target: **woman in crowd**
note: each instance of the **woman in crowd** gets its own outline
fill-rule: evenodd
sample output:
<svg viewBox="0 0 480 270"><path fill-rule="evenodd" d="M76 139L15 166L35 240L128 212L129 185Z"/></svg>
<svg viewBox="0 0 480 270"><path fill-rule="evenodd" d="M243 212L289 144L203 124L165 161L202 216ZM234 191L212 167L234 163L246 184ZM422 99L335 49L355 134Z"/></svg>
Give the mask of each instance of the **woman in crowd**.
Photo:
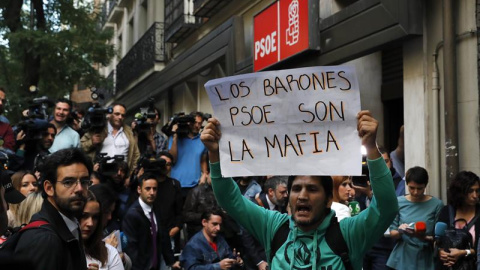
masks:
<svg viewBox="0 0 480 270"><path fill-rule="evenodd" d="M443 269L454 269L465 262L470 261L473 265L477 254L477 249L478 239L480 235L480 220L479 216L480 210L479 202L480 190L480 180L478 176L472 172L466 171L461 171L452 180L448 189L448 205L444 207L441 211L437 222L442 222L450 226L450 214L456 221L455 226L458 230L465 226L470 227L469 232L472 237L472 244L470 249L464 249L450 248L448 253L443 249L439 249L439 259Z"/></svg>
<svg viewBox="0 0 480 270"><path fill-rule="evenodd" d="M28 224L34 214L40 211L43 203L43 198L41 193L35 192L28 195L25 200L20 203L17 208L15 214L13 221L13 227L18 227L24 224Z"/></svg>
<svg viewBox="0 0 480 270"><path fill-rule="evenodd" d="M21 192L24 196L28 196L28 194L39 191L38 190L38 182L36 176L32 173L28 171L21 171L14 173L11 178L12 180L12 186L13 184L14 188Z"/></svg>
<svg viewBox="0 0 480 270"><path fill-rule="evenodd" d="M89 190L87 197L87 202L85 205L80 222L81 236L84 243L85 252L87 259L87 266L89 270L109 269L118 270L122 270L124 269L122 261L116 248L102 241L103 236L102 229L102 216L100 204L95 197L93 193Z"/></svg>
<svg viewBox="0 0 480 270"><path fill-rule="evenodd" d="M398 241L391 254L387 262L387 266L396 269L422 269L426 270L435 269L433 257L434 253L433 244L433 237L435 224L443 204L439 199L429 195L425 195L425 189L428 183L428 173L423 167L413 167L407 171L406 176L408 195L398 197L399 212L390 228L390 233L392 238Z"/></svg>
<svg viewBox="0 0 480 270"><path fill-rule="evenodd" d="M26 171L18 171L11 176L12 182L13 187L21 193L26 197L30 194L38 191L38 182L36 177L33 173ZM9 222L8 223L8 227L13 227L18 226L22 224L16 225L17 224L16 220L19 220L17 214L18 208L25 202L18 204L10 204L9 209L7 213Z"/></svg>
<svg viewBox="0 0 480 270"><path fill-rule="evenodd" d="M350 196L351 198L351 193L353 189L352 186L352 178L349 176L332 176L333 182L333 201L331 207L335 212L338 222L345 218L351 217L351 213L348 205Z"/></svg>

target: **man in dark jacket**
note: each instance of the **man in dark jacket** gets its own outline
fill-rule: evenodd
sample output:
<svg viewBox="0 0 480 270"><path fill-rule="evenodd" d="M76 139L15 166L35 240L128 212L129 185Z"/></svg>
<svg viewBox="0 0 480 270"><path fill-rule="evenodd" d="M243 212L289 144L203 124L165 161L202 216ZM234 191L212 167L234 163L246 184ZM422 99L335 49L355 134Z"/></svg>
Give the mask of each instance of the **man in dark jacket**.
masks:
<svg viewBox="0 0 480 270"><path fill-rule="evenodd" d="M183 199L181 191L181 186L178 180L168 177L169 172L170 173L173 161L173 156L168 152L164 151L158 153L160 159L165 160L165 166L163 167L158 175L158 193L154 203L154 207L158 208L162 214L161 219L162 225L168 230L169 236L175 244L176 250L180 250L179 243L180 238L179 235L180 230L183 226L182 212L183 208Z"/></svg>
<svg viewBox="0 0 480 270"><path fill-rule="evenodd" d="M56 152L48 157L45 163L43 189L45 199L41 211L32 217L32 221L45 221L49 223L33 229L27 230L21 235L15 250L15 255L32 261L37 269L61 270L70 269L86 269L86 259L84 251L77 218L82 213L86 200L88 188L91 184L90 175L92 169L90 160L78 149L64 149Z"/></svg>
<svg viewBox="0 0 480 270"><path fill-rule="evenodd" d="M286 177L274 176L266 181L264 189L266 190L266 192L262 192L256 195L254 202L263 207L269 210L275 210L281 213L286 213L287 211L286 209L288 197L287 184L288 178Z"/></svg>
<svg viewBox="0 0 480 270"><path fill-rule="evenodd" d="M170 239L165 228L160 225L161 218L159 209L153 205L157 195L158 179L152 174L148 173L143 175L139 180L139 185L137 190L140 196L138 200L134 202L123 219L122 226L123 231L129 241L125 251L132 260L132 270L139 270L159 269L162 264L162 258L164 259L165 265L170 266L174 265L175 260L173 252L171 248Z"/></svg>

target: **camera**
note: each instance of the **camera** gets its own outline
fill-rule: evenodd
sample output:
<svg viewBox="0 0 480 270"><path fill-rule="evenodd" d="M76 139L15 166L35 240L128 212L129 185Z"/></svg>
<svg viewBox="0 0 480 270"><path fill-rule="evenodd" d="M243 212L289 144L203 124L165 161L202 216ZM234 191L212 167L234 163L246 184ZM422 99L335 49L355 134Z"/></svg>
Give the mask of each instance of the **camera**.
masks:
<svg viewBox="0 0 480 270"><path fill-rule="evenodd" d="M27 142L30 141L38 140L42 139L45 130L47 130L48 124L47 120L41 119L28 119L18 123L16 129L16 134L18 134L18 132L23 131L25 135L24 139L23 140Z"/></svg>
<svg viewBox="0 0 480 270"><path fill-rule="evenodd" d="M155 101L153 98L149 98L147 107L141 107L139 112L135 114L135 120L136 124L135 129L136 131L149 129L153 124L153 121L149 122L148 119L154 119L156 118L156 114L154 105Z"/></svg>
<svg viewBox="0 0 480 270"><path fill-rule="evenodd" d="M111 179L118 173L119 165L118 163L124 161L124 155L116 155L112 157L106 155L108 154L104 153L99 153L96 158L95 163L99 163L99 169L98 171L101 176L105 178L105 180ZM111 160L114 160L111 162L107 162Z"/></svg>
<svg viewBox="0 0 480 270"><path fill-rule="evenodd" d="M41 96L43 97L36 98L32 100L31 105L29 105L28 112L28 117L31 119L40 119L47 120L48 118L47 109L54 104L53 102L49 100L47 96Z"/></svg>
<svg viewBox="0 0 480 270"><path fill-rule="evenodd" d="M204 121L208 121L208 119L212 118L212 114L206 113L203 114L203 119Z"/></svg>
<svg viewBox="0 0 480 270"><path fill-rule="evenodd" d="M44 153L40 153L35 157L34 162L34 167L33 171L36 172L36 171L43 172L45 162L48 156L48 154Z"/></svg>
<svg viewBox="0 0 480 270"><path fill-rule="evenodd" d="M27 142L42 139L42 136L48 125L48 120L47 108L54 104L45 96L43 96L32 100L28 108L28 116L18 123L15 130L16 134L21 131L24 131L25 137L23 140Z"/></svg>
<svg viewBox="0 0 480 270"><path fill-rule="evenodd" d="M99 104L93 104L88 110L82 123L82 129L92 131L90 132L96 133L100 133L105 127L107 125L106 114L111 114L113 111L111 107L105 108L101 108Z"/></svg>
<svg viewBox="0 0 480 270"><path fill-rule="evenodd" d="M161 174L164 170L166 167L166 161L163 159L155 159L149 158L145 156L143 156L139 159L138 164L138 168L142 168L144 169L144 173L148 173Z"/></svg>
<svg viewBox="0 0 480 270"><path fill-rule="evenodd" d="M187 137L187 136L191 130L190 124L188 123L194 123L195 119L193 115L187 115L183 112L179 112L179 113L174 114L174 116L172 117L170 122L168 123L163 127L162 128L162 132L168 136L170 136L169 137L173 135L172 129L175 124L178 124L178 128L177 128L176 132L179 138L183 138Z"/></svg>

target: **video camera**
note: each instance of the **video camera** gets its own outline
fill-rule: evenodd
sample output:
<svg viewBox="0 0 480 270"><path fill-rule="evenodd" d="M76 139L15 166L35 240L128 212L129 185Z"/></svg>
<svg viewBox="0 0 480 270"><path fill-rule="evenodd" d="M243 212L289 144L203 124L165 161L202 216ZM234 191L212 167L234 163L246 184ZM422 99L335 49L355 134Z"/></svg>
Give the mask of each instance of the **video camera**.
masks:
<svg viewBox="0 0 480 270"><path fill-rule="evenodd" d="M43 97L36 98L32 100L31 105L29 105L27 119L21 121L17 124L16 133L23 131L25 135L24 141L29 141L38 140L42 138L44 132L47 128L48 124L48 119L47 108L55 104L45 96L41 96Z"/></svg>
<svg viewBox="0 0 480 270"><path fill-rule="evenodd" d="M149 122L148 119L155 119L156 117L155 106L155 102L154 98L149 98L147 107L141 107L139 112L135 114L135 120L136 124L135 129L136 131L149 129L152 126L153 122Z"/></svg>
<svg viewBox="0 0 480 270"><path fill-rule="evenodd" d="M124 161L124 155L116 155L112 157L107 156L107 153L99 153L96 158L96 159L94 163L99 163L99 171L98 171L101 176L105 178L105 180L110 179L118 173L119 165L118 163ZM112 162L108 162L108 161L113 160Z"/></svg>
<svg viewBox="0 0 480 270"><path fill-rule="evenodd" d="M166 167L166 161L163 159L155 159L149 158L145 156L143 156L139 159L138 164L138 168L142 168L144 169L144 173L148 173L161 174L162 172Z"/></svg>
<svg viewBox="0 0 480 270"><path fill-rule="evenodd" d="M45 162L48 156L48 154L44 153L40 153L35 157L34 162L34 167L33 171L36 172L36 171L43 172Z"/></svg>
<svg viewBox="0 0 480 270"><path fill-rule="evenodd" d="M208 119L212 118L212 114L207 113L203 113L203 119L204 121L208 121Z"/></svg>
<svg viewBox="0 0 480 270"><path fill-rule="evenodd" d="M162 127L162 132L168 136L169 137L173 135L172 129L175 124L178 124L178 128L177 128L176 132L179 138L185 138L191 130L189 123L194 123L195 119L193 115L189 114L190 115L187 115L183 112L179 112L172 117L169 123L168 123Z"/></svg>
<svg viewBox="0 0 480 270"><path fill-rule="evenodd" d="M88 110L82 123L82 129L92 131L90 132L96 133L100 133L105 127L107 125L106 114L110 114L114 111L111 107L105 108L101 108L99 104L93 104Z"/></svg>

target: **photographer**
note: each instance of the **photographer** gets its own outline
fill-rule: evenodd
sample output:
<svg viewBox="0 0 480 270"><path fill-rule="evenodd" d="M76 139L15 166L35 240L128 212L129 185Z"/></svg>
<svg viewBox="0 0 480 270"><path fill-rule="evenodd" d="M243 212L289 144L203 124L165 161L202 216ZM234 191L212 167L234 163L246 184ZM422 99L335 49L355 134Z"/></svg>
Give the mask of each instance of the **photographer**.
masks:
<svg viewBox="0 0 480 270"><path fill-rule="evenodd" d="M37 129L33 129L40 137L35 136L32 138L26 137L26 132L22 129L17 135L17 142L18 148L15 155L21 159L16 159L15 163L10 163L9 166L12 169L17 170L40 171L43 164L43 160L50 154L49 148L50 149L54 142L57 132L55 125L45 122L44 125L38 125ZM33 133L31 129L28 133ZM37 121L37 123L42 123L41 121Z"/></svg>
<svg viewBox="0 0 480 270"><path fill-rule="evenodd" d="M174 159L174 165L170 176L180 181L182 188L183 197L186 198L188 191L195 187L202 179L206 179L208 173L207 160L207 151L200 139L200 135L194 133L195 119L194 115L182 115L175 118L176 122L171 129L173 134L169 139L169 151L172 155Z"/></svg>
<svg viewBox="0 0 480 270"><path fill-rule="evenodd" d="M147 108L140 108L141 111L135 115L135 119L132 123L132 128L136 136L141 156L145 154L158 157L158 154L163 151L166 150L167 146L165 136L161 133L157 132L156 128L160 121L159 110L152 105Z"/></svg>
<svg viewBox="0 0 480 270"><path fill-rule="evenodd" d="M73 129L67 125L67 120L71 111L72 107L71 101L64 98L59 98L55 104L54 117L51 123L55 125L57 132L56 136L57 140L55 140L52 146L49 150L52 154L53 153L59 150L73 147L76 148L80 147L80 137L78 133Z"/></svg>
<svg viewBox="0 0 480 270"><path fill-rule="evenodd" d="M116 155L122 155L126 157L129 170L131 173L140 156L140 154L138 146L132 130L128 125L124 124L124 120L126 115L126 107L122 104L115 104L111 114L107 115L108 121L106 127L102 130L98 132L91 130L85 133L81 140L82 149L92 158L96 156L99 153L105 153L109 156L112 157Z"/></svg>
<svg viewBox="0 0 480 270"><path fill-rule="evenodd" d="M119 230L124 216L130 206L136 198L135 194L131 193L130 189L126 187L126 180L129 174L128 165L124 160L124 156L118 156L110 157L100 154L94 166L94 170L98 172L104 186L108 186L115 195L116 199L115 206L111 215L110 220L104 230L105 231L112 232L115 230Z"/></svg>

